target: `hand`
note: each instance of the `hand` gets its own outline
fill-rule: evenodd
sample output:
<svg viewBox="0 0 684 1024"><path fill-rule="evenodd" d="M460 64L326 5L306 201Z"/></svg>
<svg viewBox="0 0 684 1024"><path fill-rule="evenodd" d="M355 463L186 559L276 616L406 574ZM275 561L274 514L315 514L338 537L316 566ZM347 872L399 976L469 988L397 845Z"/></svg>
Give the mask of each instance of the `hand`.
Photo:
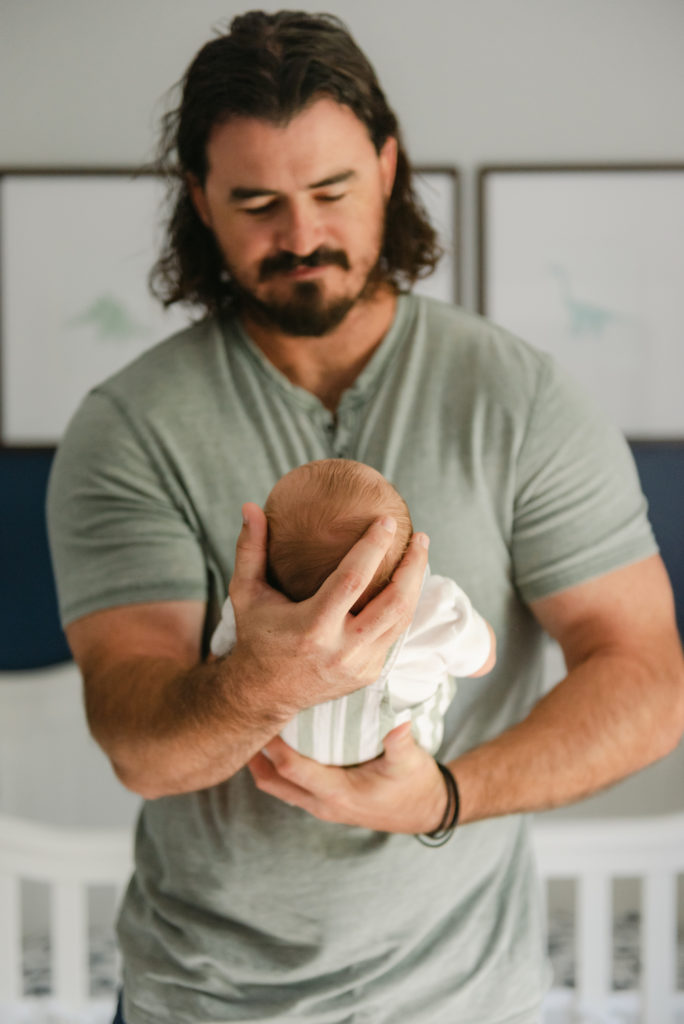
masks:
<svg viewBox="0 0 684 1024"><path fill-rule="evenodd" d="M294 604L266 583L267 522L259 506L249 503L242 508L245 524L239 538L230 593L236 617L237 641L230 656L233 664L240 667L286 721L301 709L347 694L372 682L379 675L391 644L409 624L418 601L427 560L428 541L424 534L415 534L390 583L355 616L349 612L365 590L391 544L397 525L389 516L374 522L311 599Z"/></svg>
<svg viewBox="0 0 684 1024"><path fill-rule="evenodd" d="M339 767L323 765L300 754L278 737L273 740L247 764L259 789L287 803L301 808L321 820L363 827L379 831L416 834L434 831L440 824L446 808L447 796L445 784L434 758L416 744L412 736L410 723L404 723L390 732L384 739L384 755L354 767Z"/></svg>

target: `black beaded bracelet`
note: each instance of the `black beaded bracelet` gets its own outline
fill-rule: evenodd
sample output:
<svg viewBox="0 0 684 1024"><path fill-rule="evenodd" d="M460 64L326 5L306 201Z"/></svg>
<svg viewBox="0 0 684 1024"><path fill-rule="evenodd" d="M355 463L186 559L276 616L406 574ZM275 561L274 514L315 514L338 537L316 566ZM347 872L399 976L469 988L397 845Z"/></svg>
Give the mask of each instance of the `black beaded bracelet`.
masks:
<svg viewBox="0 0 684 1024"><path fill-rule="evenodd" d="M458 822L460 806L460 800L457 782L449 768L440 762L436 763L444 779L447 790L447 803L442 820L437 828L429 833L416 835L417 839L425 846L436 847L444 845L452 836Z"/></svg>

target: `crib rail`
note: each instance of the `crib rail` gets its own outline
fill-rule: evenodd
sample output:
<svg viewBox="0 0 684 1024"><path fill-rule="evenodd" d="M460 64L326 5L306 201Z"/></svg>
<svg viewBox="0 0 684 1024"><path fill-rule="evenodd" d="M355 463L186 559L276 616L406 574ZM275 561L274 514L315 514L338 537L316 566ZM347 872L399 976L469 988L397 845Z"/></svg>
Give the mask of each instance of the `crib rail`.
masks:
<svg viewBox="0 0 684 1024"><path fill-rule="evenodd" d="M641 879L641 950L642 972L641 991L637 996L639 1020L644 1024L672 1024L684 1001L677 994L676 965L677 937L677 876L684 873L684 814L624 820L536 820L533 832L540 872L544 879L571 879L575 881L576 907L575 951L577 970L576 1013L590 1007L593 1013L609 1014L612 999L612 881L618 877Z"/></svg>
<svg viewBox="0 0 684 1024"><path fill-rule="evenodd" d="M0 996L9 1002L21 999L23 991L22 962L21 884L23 880L48 883L50 895L50 917L53 993L60 1003L76 1009L88 1003L87 892L89 886L105 885L121 891L130 872L132 861L131 836L128 830L115 829L55 827L4 816L0 819L0 977Z"/></svg>
<svg viewBox="0 0 684 1024"><path fill-rule="evenodd" d="M562 820L542 817L534 822L533 835L542 879L573 879L576 893L575 930L577 985L574 994L566 993L567 1014L553 1020L593 1021L633 1020L643 1024L672 1024L684 1019L684 994L676 992L677 876L684 873L684 815L630 820ZM26 880L47 883L50 889L52 978L52 993L57 1002L75 1012L89 1003L87 899L88 886L110 886L120 891L128 878L132 864L131 837L129 830L56 827L0 816L0 1003L22 1000L21 881ZM619 877L642 879L642 985L633 1014L614 1012L624 995L612 993L612 880Z"/></svg>

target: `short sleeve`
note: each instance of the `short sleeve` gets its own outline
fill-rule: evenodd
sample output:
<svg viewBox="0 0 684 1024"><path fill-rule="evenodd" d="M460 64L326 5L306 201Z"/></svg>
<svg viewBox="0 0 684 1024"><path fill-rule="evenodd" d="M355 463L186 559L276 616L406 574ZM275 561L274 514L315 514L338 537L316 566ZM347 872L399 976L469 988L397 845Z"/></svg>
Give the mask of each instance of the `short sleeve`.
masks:
<svg viewBox="0 0 684 1024"><path fill-rule="evenodd" d="M192 519L190 507L174 477L113 397L99 389L88 396L73 419L55 457L49 481L47 505L48 529L61 617L64 625L90 612L117 605L162 600L207 599L208 584L200 534Z"/></svg>
<svg viewBox="0 0 684 1024"><path fill-rule="evenodd" d="M514 578L521 595L527 603L652 555L658 550L647 516L647 503L641 489L631 452L622 434L551 360L544 355L538 386L518 459L512 546Z"/></svg>

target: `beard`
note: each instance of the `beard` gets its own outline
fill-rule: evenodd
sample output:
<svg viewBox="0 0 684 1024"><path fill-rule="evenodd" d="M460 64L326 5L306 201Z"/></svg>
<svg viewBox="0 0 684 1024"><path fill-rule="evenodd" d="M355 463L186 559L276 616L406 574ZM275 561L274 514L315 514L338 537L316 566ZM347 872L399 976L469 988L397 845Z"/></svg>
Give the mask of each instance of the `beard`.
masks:
<svg viewBox="0 0 684 1024"><path fill-rule="evenodd" d="M230 280L230 288L237 308L250 316L261 325L277 329L287 335L298 337L321 337L335 329L358 302L370 299L384 282L379 252L361 287L356 293L326 300L320 282L315 280L294 281L290 296L283 300L267 300L259 298L253 290L243 285L230 266L226 265ZM303 258L285 250L264 260L259 268L259 281L264 282L298 267L311 267L335 265L347 271L351 268L345 251L321 247Z"/></svg>
<svg viewBox="0 0 684 1024"><path fill-rule="evenodd" d="M335 329L344 319L360 297L346 297L327 302L323 298L320 285L313 281L303 281L295 283L292 296L288 300L267 302L258 298L254 294L239 287L236 292L236 298L241 310L248 313L256 322L264 326L276 328L285 334L296 337L321 337Z"/></svg>

